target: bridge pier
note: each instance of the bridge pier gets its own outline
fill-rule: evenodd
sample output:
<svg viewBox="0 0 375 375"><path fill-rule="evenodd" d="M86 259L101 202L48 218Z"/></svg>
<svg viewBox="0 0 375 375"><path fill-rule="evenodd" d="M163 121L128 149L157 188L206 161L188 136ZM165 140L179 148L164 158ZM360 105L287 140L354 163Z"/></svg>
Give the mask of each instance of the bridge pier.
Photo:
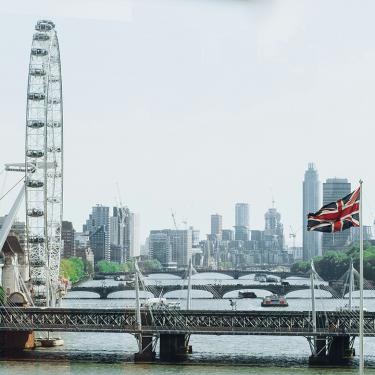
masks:
<svg viewBox="0 0 375 375"><path fill-rule="evenodd" d="M186 334L160 334L160 359L168 361L182 361L186 358L187 354L192 353L192 348L188 345L189 343L190 335Z"/></svg>
<svg viewBox="0 0 375 375"><path fill-rule="evenodd" d="M139 352L134 354L134 361L139 363L146 362L153 362L155 359L155 354L153 342L153 336L145 336L141 334L136 337L138 341L140 350L139 351Z"/></svg>
<svg viewBox="0 0 375 375"><path fill-rule="evenodd" d="M33 331L4 331L0 333L0 351L21 351L25 349L35 349L35 336Z"/></svg>
<svg viewBox="0 0 375 375"><path fill-rule="evenodd" d="M326 366L345 365L349 365L352 359L355 354L355 350L353 348L353 344L354 338L347 335L333 337L317 336L315 343L315 354L312 354L309 358L309 364L312 366Z"/></svg>

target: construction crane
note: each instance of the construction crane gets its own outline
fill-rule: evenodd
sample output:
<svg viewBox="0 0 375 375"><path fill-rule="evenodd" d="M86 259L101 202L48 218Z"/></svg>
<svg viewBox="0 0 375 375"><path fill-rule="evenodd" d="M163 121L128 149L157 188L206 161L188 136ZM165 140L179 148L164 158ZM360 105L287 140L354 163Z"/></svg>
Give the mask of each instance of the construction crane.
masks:
<svg viewBox="0 0 375 375"><path fill-rule="evenodd" d="M177 230L178 230L177 222L176 221L175 214L171 208L171 214L176 231Z"/></svg>

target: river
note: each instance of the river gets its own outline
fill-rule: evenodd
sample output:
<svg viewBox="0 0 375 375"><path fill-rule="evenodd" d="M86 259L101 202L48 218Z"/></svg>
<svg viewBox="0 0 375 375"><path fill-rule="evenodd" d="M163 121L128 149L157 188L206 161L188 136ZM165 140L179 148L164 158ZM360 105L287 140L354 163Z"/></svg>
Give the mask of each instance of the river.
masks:
<svg viewBox="0 0 375 375"><path fill-rule="evenodd" d="M357 374L356 360L352 368L326 369L308 368L309 346L305 338L297 337L245 336L208 336L192 335L190 343L194 349L185 364L132 364L133 355L137 350L136 341L132 335L111 333L66 333L61 334L65 342L64 346L55 348L40 348L24 353L21 358L15 359L4 358L0 363L0 374L18 375L29 374L75 374L79 375L90 374L100 374L113 375L118 374L137 375L150 374L154 375L169 374L209 375L214 374L291 374L295 375L332 374ZM129 291L112 294L111 299L103 300L92 298L94 294L83 292L67 293L71 299L63 299L63 307L117 307L134 306L134 293ZM193 291L192 309L230 309L229 298L237 297L237 292L228 293L225 299L219 300L213 299L208 292ZM289 310L305 310L310 308L309 290L292 292L288 297ZM234 280L227 279L224 275L199 275L194 278L193 283L246 283L255 281L251 277ZM367 373L375 374L375 338L365 338L365 349ZM335 310L338 305L344 305L348 301L338 301L328 297L326 291L316 291L320 297L317 301L317 309ZM235 299L237 310L263 309L260 306L261 298L255 299ZM168 280L162 280L156 274L146 279L149 284L168 284L182 282L176 278L171 276ZM184 307L186 291L178 291L167 294L169 299L180 302ZM366 298L365 305L368 311L375 311L375 298ZM101 285L102 281L87 281L82 285ZM254 290L259 297L269 294L266 290ZM292 279L289 283L308 283L305 279ZM106 285L117 284L112 280L105 280ZM375 297L375 292L367 292L368 297ZM356 340L356 350L358 354L358 341Z"/></svg>

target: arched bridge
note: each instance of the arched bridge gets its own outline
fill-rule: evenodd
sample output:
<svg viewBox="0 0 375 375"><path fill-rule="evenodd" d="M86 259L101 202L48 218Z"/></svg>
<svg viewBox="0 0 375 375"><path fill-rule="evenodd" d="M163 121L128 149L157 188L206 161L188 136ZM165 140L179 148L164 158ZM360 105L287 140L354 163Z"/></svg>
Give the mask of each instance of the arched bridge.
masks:
<svg viewBox="0 0 375 375"><path fill-rule="evenodd" d="M264 274L272 276L276 276L284 279L288 277L308 277L308 275L299 273L295 273L288 271L272 271L252 269L246 270L229 269L225 270L201 269L196 273L202 274L205 273L210 273L226 275L231 277L234 279L239 279L240 277L247 276L253 274ZM145 271L141 273L145 276L156 274L172 275L180 277L184 279L187 278L187 270L164 270L166 271L161 270L159 271ZM97 278L104 277L102 278L120 276L131 277L132 273L117 272L115 273L96 273L95 275Z"/></svg>
<svg viewBox="0 0 375 375"><path fill-rule="evenodd" d="M244 290L266 290L273 294L286 295L291 292L310 289L310 286L306 284L302 285L284 285L274 283L276 284L222 284L204 284L200 285L196 284L192 284L192 289L210 292L214 299L220 299L230 292ZM72 287L71 292L83 291L97 293L100 297L100 299L110 298L109 295L116 292L123 291L134 291L134 286L119 284L118 286ZM163 296L167 293L175 291L186 290L188 285L149 285L146 290L150 292L155 296ZM325 285L320 285L315 287L317 289L324 290L330 293L334 297L341 298L341 290L337 290Z"/></svg>

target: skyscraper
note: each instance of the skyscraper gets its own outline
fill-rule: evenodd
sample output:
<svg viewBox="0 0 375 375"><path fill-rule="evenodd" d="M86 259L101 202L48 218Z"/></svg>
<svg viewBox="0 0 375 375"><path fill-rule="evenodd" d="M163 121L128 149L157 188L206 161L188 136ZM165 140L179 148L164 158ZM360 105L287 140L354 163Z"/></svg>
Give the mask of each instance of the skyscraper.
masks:
<svg viewBox="0 0 375 375"><path fill-rule="evenodd" d="M308 168L305 172L303 184L303 225L302 229L303 233L303 260L307 261L316 256L321 255L321 233L312 231L312 232L307 231L307 217L308 213L313 213L319 210L321 206L320 183L317 171L313 163L309 163Z"/></svg>
<svg viewBox="0 0 375 375"><path fill-rule="evenodd" d="M167 231L162 231L154 230L150 232L149 241L149 252L152 259L157 259L161 263L164 268L168 268L171 267L172 257L172 249L170 241L169 232Z"/></svg>
<svg viewBox="0 0 375 375"><path fill-rule="evenodd" d="M235 208L235 240L239 240L246 241L249 239L249 205L246 203L236 203Z"/></svg>
<svg viewBox="0 0 375 375"><path fill-rule="evenodd" d="M75 230L74 230L72 222L68 221L62 221L62 232L61 232L63 243L63 252L62 257L65 258L75 257L76 256L75 249L75 238L74 240L75 234Z"/></svg>
<svg viewBox="0 0 375 375"><path fill-rule="evenodd" d="M83 231L89 233L90 246L93 250L96 263L101 260L110 260L110 226L109 211L109 207L105 207L101 205L97 205L92 208L92 212L89 216L89 218L86 223L83 227Z"/></svg>
<svg viewBox="0 0 375 375"><path fill-rule="evenodd" d="M351 185L347 179L331 178L326 180L323 184L323 205L334 202L347 195L351 192ZM346 230L346 231L330 233L323 233L322 240L322 246L323 256L326 251L333 250L343 250L345 246L349 244L350 238L350 230Z"/></svg>
<svg viewBox="0 0 375 375"><path fill-rule="evenodd" d="M220 240L222 236L222 216L218 214L215 214L211 215L211 234L212 238L217 238L215 239Z"/></svg>
<svg viewBox="0 0 375 375"><path fill-rule="evenodd" d="M163 265L167 265L167 263L176 264L180 268L187 268L192 255L192 229L182 230L174 230L166 229L164 230L154 230L150 232L150 255L154 258L158 259Z"/></svg>

